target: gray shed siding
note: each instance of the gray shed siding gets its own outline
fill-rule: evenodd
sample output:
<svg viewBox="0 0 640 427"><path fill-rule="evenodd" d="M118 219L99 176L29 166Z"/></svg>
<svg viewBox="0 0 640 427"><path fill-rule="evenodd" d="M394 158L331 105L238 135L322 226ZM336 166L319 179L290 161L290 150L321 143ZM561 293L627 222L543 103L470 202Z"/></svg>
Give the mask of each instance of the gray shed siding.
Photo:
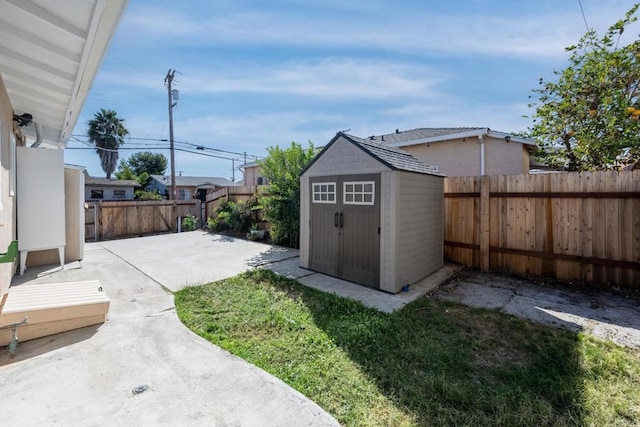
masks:
<svg viewBox="0 0 640 427"><path fill-rule="evenodd" d="M355 146L351 143L340 138L330 147L323 154L304 174L300 179L301 187L301 195L300 242L300 265L304 268L309 268L309 223L310 217L309 206L310 202L309 187L309 177L352 174L377 173L383 171L391 171L390 169ZM381 202L384 203L384 197Z"/></svg>
<svg viewBox="0 0 640 427"><path fill-rule="evenodd" d="M351 143L340 138L326 151L304 174L306 176L321 176L369 173L376 173L390 169Z"/></svg>
<svg viewBox="0 0 640 427"><path fill-rule="evenodd" d="M381 281L380 288L385 291L395 293L400 292L403 285L415 283L441 267L443 263L443 249L444 229L443 216L444 202L442 177L397 171L382 173L381 182L381 258L380 273Z"/></svg>
<svg viewBox="0 0 640 427"><path fill-rule="evenodd" d="M381 250L380 259L380 289L389 292L393 293L397 292L395 283L396 269L395 257L396 249L397 222L395 218L396 212L398 189L397 179L398 173L394 171L390 171L381 173L381 238L380 246Z"/></svg>
<svg viewBox="0 0 640 427"><path fill-rule="evenodd" d="M397 206L395 210L396 232L394 236L397 241L395 251L396 270L395 275L395 292L399 291L402 285L414 283L443 266L443 245L444 233L443 212L444 208L443 181L442 177L415 174L403 172L397 172Z"/></svg>
<svg viewBox="0 0 640 427"><path fill-rule="evenodd" d="M310 265L310 177L360 174L369 173L380 173L380 290L397 294L406 283L414 284L439 268L443 265L444 211L443 177L426 174L414 173L391 169L347 141L338 138L304 174L301 179L300 266L308 269Z"/></svg>

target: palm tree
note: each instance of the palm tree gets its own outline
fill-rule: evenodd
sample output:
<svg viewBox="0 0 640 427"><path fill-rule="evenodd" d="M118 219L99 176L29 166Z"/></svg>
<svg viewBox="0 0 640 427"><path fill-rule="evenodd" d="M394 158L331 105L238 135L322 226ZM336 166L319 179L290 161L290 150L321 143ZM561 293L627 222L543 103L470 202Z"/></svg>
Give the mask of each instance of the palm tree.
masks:
<svg viewBox="0 0 640 427"><path fill-rule="evenodd" d="M88 121L88 134L89 140L96 148L96 152L100 158L102 170L106 173L106 178L110 180L111 174L115 171L118 161L118 147L124 143L124 137L129 133L123 124L124 120L117 117L117 113L113 110L109 110L101 109L99 112L95 113L94 118Z"/></svg>

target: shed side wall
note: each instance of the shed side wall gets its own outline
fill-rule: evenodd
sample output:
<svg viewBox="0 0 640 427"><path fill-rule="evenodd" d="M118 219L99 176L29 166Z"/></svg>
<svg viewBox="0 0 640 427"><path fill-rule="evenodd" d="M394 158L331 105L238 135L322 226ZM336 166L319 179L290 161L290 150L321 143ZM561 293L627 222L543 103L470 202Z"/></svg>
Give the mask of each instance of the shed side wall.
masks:
<svg viewBox="0 0 640 427"><path fill-rule="evenodd" d="M439 268L443 266L444 212L444 200L443 191L444 179L440 177L402 172L397 172L397 200L396 231L395 235L396 243L395 260L396 264L395 285L395 292L399 292L404 284L413 284Z"/></svg>
<svg viewBox="0 0 640 427"><path fill-rule="evenodd" d="M381 172L381 190L380 194L381 212L381 217L380 221L381 225L380 246L381 250L380 259L380 289L389 292L393 293L397 292L395 283L396 267L394 261L396 254L396 227L397 221L396 217L397 211L394 206L397 206L398 184L398 172L392 171Z"/></svg>

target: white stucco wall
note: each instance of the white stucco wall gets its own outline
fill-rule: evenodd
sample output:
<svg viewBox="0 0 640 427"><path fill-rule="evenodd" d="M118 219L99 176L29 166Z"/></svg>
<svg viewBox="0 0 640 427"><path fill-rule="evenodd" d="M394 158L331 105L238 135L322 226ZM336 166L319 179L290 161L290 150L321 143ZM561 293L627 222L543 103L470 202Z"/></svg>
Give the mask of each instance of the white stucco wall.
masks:
<svg viewBox="0 0 640 427"><path fill-rule="evenodd" d="M260 166L256 165L257 166L250 166L243 169L243 186L247 186L266 185L266 181L262 174ZM262 178L262 182L258 183L258 178Z"/></svg>
<svg viewBox="0 0 640 427"><path fill-rule="evenodd" d="M429 165L437 166L439 171L448 176L481 176L481 147L480 140L476 137L467 138L403 147L401 148ZM490 175L520 174L528 173L528 152L523 148L523 144L485 136L484 140L485 148L485 174Z"/></svg>

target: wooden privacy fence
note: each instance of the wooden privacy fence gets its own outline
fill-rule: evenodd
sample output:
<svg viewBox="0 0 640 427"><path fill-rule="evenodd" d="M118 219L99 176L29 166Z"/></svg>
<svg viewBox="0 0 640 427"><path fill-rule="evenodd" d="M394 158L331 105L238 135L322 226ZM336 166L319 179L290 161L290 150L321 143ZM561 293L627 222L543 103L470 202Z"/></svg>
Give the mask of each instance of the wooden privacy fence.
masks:
<svg viewBox="0 0 640 427"><path fill-rule="evenodd" d="M230 200L236 202L245 202L249 200L253 197L256 197L263 193L267 186L236 186L232 187L225 187L207 195L205 205L206 203L205 212L206 217L212 217L215 210L224 202Z"/></svg>
<svg viewBox="0 0 640 427"><path fill-rule="evenodd" d="M445 256L450 260L484 270L497 270L553 277L565 280L579 280L640 289L640 171L593 172L473 177L453 177L445 179Z"/></svg>
<svg viewBox="0 0 640 427"><path fill-rule="evenodd" d="M89 203L85 213L85 241L94 241L139 236L177 231L177 218L187 216L188 214L201 218L201 202L197 200L181 200L175 201L175 207L173 201L163 200L161 201L102 201L94 203Z"/></svg>

